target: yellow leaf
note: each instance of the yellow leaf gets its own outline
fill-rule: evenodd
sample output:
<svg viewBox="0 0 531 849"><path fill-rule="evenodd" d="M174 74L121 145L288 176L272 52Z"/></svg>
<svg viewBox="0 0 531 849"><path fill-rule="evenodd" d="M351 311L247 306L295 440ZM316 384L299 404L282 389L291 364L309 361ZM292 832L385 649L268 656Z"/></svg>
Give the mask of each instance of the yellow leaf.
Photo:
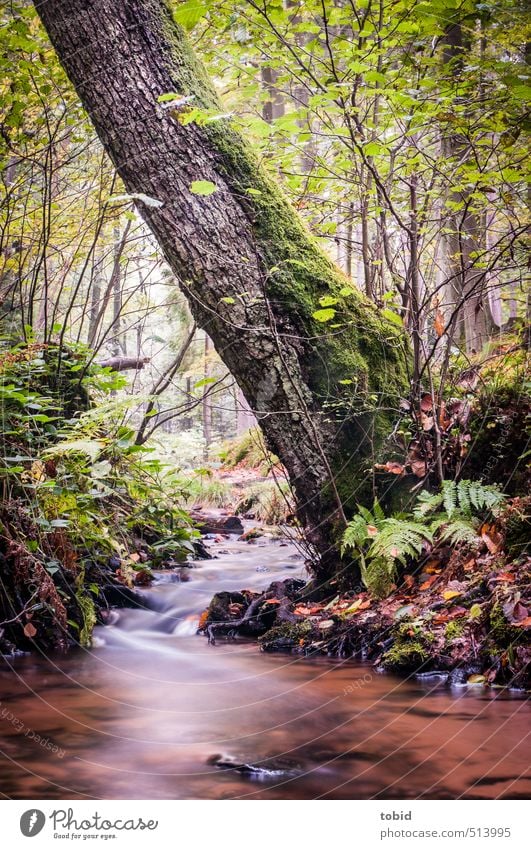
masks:
<svg viewBox="0 0 531 849"><path fill-rule="evenodd" d="M458 591L453 590L449 590L442 593L444 599L446 600L450 600L462 594Z"/></svg>

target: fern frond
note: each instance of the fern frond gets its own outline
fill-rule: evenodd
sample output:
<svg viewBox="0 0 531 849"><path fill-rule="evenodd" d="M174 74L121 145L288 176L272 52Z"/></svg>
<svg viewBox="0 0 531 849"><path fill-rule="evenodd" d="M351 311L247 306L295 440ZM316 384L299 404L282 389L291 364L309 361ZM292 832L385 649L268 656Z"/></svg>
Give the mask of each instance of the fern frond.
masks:
<svg viewBox="0 0 531 849"><path fill-rule="evenodd" d="M407 557L415 557L419 556L425 543L432 541L432 534L430 528L423 524L409 520L390 518L385 520L380 524L378 536L372 542L369 551L369 558L383 558L390 563L399 562L404 564Z"/></svg>
<svg viewBox="0 0 531 849"><path fill-rule="evenodd" d="M413 511L413 515L417 518L422 518L439 507L442 503L443 497L441 493L437 493L433 494L428 492L427 490L423 490L417 497L417 502Z"/></svg>
<svg viewBox="0 0 531 849"><path fill-rule="evenodd" d="M373 515L375 522L374 522L377 526L379 521L385 520L385 514L377 498L376 500L375 498L373 506Z"/></svg>
<svg viewBox="0 0 531 849"><path fill-rule="evenodd" d="M441 486L444 509L450 518L457 508L458 501L457 486L455 481L446 480L442 482L442 488Z"/></svg>
<svg viewBox="0 0 531 849"><path fill-rule="evenodd" d="M362 516L366 523L371 524L376 524L376 516L369 510L362 505L358 505L358 510L360 515Z"/></svg>
<svg viewBox="0 0 531 849"><path fill-rule="evenodd" d="M367 521L361 512L354 516L352 520L348 524L342 539L341 554L344 554L347 549L360 549L368 537L367 528Z"/></svg>
<svg viewBox="0 0 531 849"><path fill-rule="evenodd" d="M449 542L455 545L462 543L473 544L478 543L478 535L472 523L465 518L456 518L442 527L442 531L439 538L443 541Z"/></svg>
<svg viewBox="0 0 531 849"><path fill-rule="evenodd" d="M460 480L457 486L457 492L460 508L462 512L468 515L472 513L472 505L470 497L470 481L466 480Z"/></svg>

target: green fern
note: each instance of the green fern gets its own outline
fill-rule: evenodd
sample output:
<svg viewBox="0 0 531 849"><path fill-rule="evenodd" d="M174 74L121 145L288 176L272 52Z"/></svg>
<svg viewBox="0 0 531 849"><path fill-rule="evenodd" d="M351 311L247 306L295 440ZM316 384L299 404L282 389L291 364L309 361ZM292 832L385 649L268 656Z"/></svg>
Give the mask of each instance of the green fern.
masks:
<svg viewBox="0 0 531 849"><path fill-rule="evenodd" d="M461 480L457 485L457 492L460 508L465 514L472 514L472 504L470 498L470 481L466 480Z"/></svg>
<svg viewBox="0 0 531 849"><path fill-rule="evenodd" d="M367 519L362 515L360 507L360 512L354 516L349 523L342 539L341 552L343 554L348 550L360 550L368 538ZM372 515L369 523L370 525L373 519Z"/></svg>
<svg viewBox="0 0 531 849"><path fill-rule="evenodd" d="M417 501L413 511L414 517L421 519L441 506L443 499L442 493L437 493L433 494L428 492L427 490L423 490L417 497Z"/></svg>
<svg viewBox="0 0 531 849"><path fill-rule="evenodd" d="M363 506L358 507L358 512L348 524L342 543L342 554L351 549L357 557L363 582L372 594L381 595L385 587L389 589L396 575L399 564L405 565L408 559L418 560L426 546L438 541L456 545L462 544L473 545L478 542L477 528L485 517L481 515L487 511L496 512L504 502L504 496L497 486L487 486L475 481L444 481L440 492L434 494L424 491L420 493L411 515L398 515L386 518L379 503L375 502L372 512Z"/></svg>
<svg viewBox="0 0 531 849"><path fill-rule="evenodd" d="M373 540L368 552L370 558L382 558L394 566L396 562L405 564L407 557L416 558L422 553L424 543L432 541L432 534L430 528L424 524L419 523L409 519L402 519L391 517L381 522L376 536Z"/></svg>
<svg viewBox="0 0 531 849"><path fill-rule="evenodd" d="M444 510L450 518L455 511L458 503L458 496L457 487L454 481L443 481L441 487Z"/></svg>
<svg viewBox="0 0 531 849"><path fill-rule="evenodd" d="M459 512L465 515L473 515L485 509L495 511L503 504L505 497L498 487L494 485L484 485L477 481L462 480L457 483L453 481L444 481L440 493L431 494L425 490L419 494L413 513L416 518L422 518L433 512L442 506L447 516L451 517L454 513Z"/></svg>
<svg viewBox="0 0 531 849"><path fill-rule="evenodd" d="M439 526L440 530L439 537L440 540L457 545L461 543L465 543L472 545L478 542L478 538L477 531L470 520L465 518L456 518L445 524Z"/></svg>

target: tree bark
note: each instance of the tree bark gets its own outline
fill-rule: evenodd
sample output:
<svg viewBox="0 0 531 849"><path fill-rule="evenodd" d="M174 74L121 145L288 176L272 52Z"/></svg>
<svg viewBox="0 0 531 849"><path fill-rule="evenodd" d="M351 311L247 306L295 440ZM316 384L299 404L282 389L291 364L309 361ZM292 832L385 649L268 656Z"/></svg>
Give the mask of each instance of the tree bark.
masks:
<svg viewBox="0 0 531 849"><path fill-rule="evenodd" d="M237 381L262 428L269 448L283 460L296 494L300 521L308 527L325 576L336 566L338 553L330 541L344 523L345 512L359 502L370 485L369 468L377 439L387 432L406 384L403 336L359 292L346 293L347 279L320 250L278 188L257 163L248 146L233 129L229 119L184 123L188 104L221 114L222 108L204 70L173 18L168 0L43 0L35 4L60 58L129 193L155 199L137 203L183 287L198 326L205 330ZM324 325L312 315L323 306L322 299L334 298L335 320ZM217 191L207 196L194 193L192 183L198 180L214 183ZM177 95L173 103L158 103L159 96L170 93Z"/></svg>

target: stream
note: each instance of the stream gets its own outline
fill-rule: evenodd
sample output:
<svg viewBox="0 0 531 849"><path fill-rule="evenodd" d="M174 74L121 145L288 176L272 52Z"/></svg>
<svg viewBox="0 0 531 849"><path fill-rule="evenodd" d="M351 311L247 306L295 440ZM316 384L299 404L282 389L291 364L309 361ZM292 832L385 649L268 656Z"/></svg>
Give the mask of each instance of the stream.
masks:
<svg viewBox="0 0 531 849"><path fill-rule="evenodd" d="M219 641L214 647L195 633L199 616L217 590L264 589L272 580L305 576L302 561L293 545L262 538L249 544L234 537L209 545L216 558L173 573L159 573L155 584L142 592L150 609L112 611L111 624L96 628L94 648L46 658L36 655L3 661L0 667L0 790L3 796L18 799L125 799L270 798L288 799L527 798L531 792L527 740L528 714L524 694L477 687L449 687L436 678L398 678L349 660L263 654L252 640Z"/></svg>

